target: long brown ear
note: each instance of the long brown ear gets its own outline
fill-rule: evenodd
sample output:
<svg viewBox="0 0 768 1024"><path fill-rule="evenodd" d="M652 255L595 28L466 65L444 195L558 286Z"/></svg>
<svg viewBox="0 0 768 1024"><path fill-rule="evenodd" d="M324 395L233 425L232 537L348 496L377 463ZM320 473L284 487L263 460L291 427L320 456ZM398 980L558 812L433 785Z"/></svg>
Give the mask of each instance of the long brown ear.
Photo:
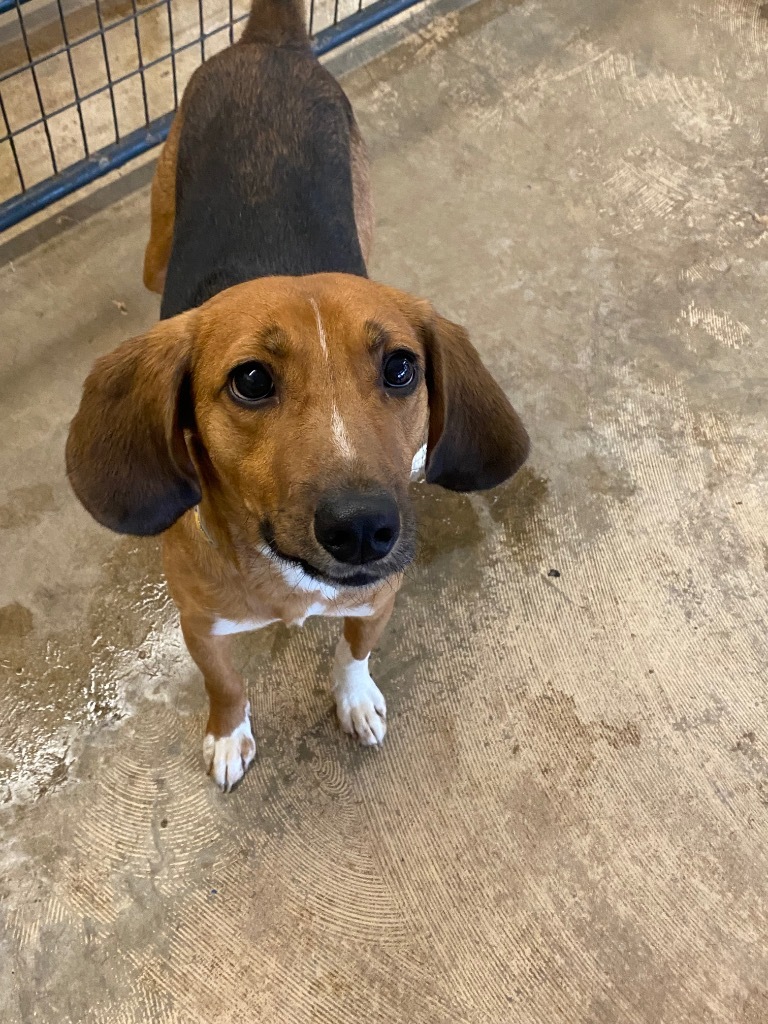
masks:
<svg viewBox="0 0 768 1024"><path fill-rule="evenodd" d="M463 328L431 311L423 324L428 356L427 382L429 390L430 413L426 472L427 481L455 491L476 491L495 487L513 475L525 462L529 449L529 439L523 424L502 390L485 367Z"/></svg>
<svg viewBox="0 0 768 1024"><path fill-rule="evenodd" d="M193 416L188 382L196 316L193 311L162 322L146 335L130 339L114 351L98 360L86 380L80 406L71 424L66 447L67 474L77 498L98 522L116 532L150 536L164 531L200 499L199 483L184 440L184 428L192 426Z"/></svg>

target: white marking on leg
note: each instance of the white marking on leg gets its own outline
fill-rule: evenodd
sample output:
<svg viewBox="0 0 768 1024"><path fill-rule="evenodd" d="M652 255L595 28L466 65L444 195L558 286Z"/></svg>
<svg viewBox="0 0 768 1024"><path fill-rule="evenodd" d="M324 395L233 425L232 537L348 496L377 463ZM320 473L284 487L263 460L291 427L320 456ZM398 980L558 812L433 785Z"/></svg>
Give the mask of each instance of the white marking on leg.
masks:
<svg viewBox="0 0 768 1024"><path fill-rule="evenodd" d="M310 299L310 302L313 308L315 316L320 344L325 358L328 359L329 355L327 342L327 338L321 317L318 305L314 299Z"/></svg>
<svg viewBox="0 0 768 1024"><path fill-rule="evenodd" d="M415 454L412 461L410 478L412 482L418 480L423 477L426 464L427 445L425 443Z"/></svg>
<svg viewBox="0 0 768 1024"><path fill-rule="evenodd" d="M260 629L277 620L257 620L253 619L241 620L232 620L225 618L217 618L214 622L210 632L214 636L221 636L244 632L252 631Z"/></svg>
<svg viewBox="0 0 768 1024"><path fill-rule="evenodd" d="M240 781L254 758L256 747L250 724L250 704L246 703L244 720L229 735L218 738L206 733L203 743L203 754L207 770L221 789L228 793L236 783Z"/></svg>
<svg viewBox="0 0 768 1024"><path fill-rule="evenodd" d="M331 425L334 442L338 450L343 457L348 460L352 459L354 455L354 451L343 421L337 407L334 402L332 413L332 418Z"/></svg>
<svg viewBox="0 0 768 1024"><path fill-rule="evenodd" d="M386 701L370 675L368 665L369 658L355 659L346 640L342 635L336 649L333 671L333 688L340 725L344 731L354 736L364 745L374 746L382 744L386 731Z"/></svg>

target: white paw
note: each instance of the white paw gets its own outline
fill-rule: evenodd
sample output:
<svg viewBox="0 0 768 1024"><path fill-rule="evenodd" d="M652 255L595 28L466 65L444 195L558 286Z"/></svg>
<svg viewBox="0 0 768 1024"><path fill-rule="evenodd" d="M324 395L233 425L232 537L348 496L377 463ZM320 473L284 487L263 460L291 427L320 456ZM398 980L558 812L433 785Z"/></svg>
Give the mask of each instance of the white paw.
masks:
<svg viewBox="0 0 768 1024"><path fill-rule="evenodd" d="M228 793L242 778L255 757L256 747L250 724L250 705L247 703L243 722L229 735L216 738L210 733L205 736L203 744L203 754L207 770L221 789Z"/></svg>
<svg viewBox="0 0 768 1024"><path fill-rule="evenodd" d="M383 695L374 682L368 671L368 658L361 660L354 659L346 641L342 638L337 649L334 667L334 691L339 721L342 729L357 738L361 744L371 746L381 745L386 733L386 703Z"/></svg>
<svg viewBox="0 0 768 1024"><path fill-rule="evenodd" d="M373 681L369 679L370 686L358 692L337 694L337 712L341 728L346 732L356 737L362 745L375 746L383 742L386 732L386 703L383 695Z"/></svg>

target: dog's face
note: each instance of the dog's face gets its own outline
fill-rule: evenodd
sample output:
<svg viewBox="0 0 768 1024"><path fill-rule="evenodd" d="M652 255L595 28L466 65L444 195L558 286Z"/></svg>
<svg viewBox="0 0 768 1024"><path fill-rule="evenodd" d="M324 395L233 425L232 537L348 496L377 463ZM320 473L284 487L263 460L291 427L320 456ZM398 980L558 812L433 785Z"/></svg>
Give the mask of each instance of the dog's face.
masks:
<svg viewBox="0 0 768 1024"><path fill-rule="evenodd" d="M527 455L527 437L516 414L480 361L462 329L438 316L428 304L364 279L343 275L319 275L310 277L264 279L230 288L199 308L167 321L98 361L86 383L80 408L71 426L67 449L68 472L77 496L96 519L116 531L147 535L165 530L204 494L227 524L236 542L300 567L311 576L339 585L364 586L402 569L413 556L415 527L407 490L415 461L426 443L426 480L457 490L483 489L500 483L518 469Z"/></svg>
<svg viewBox="0 0 768 1024"><path fill-rule="evenodd" d="M271 282L260 281L225 293L200 314L205 343L198 346L192 378L196 427L194 457L213 494L219 489L249 545L266 545L274 555L299 563L308 574L353 585L373 582L407 563L412 556L414 527L407 487L415 454L426 442L428 411L424 345L394 300L364 281L315 279L309 288L301 279L281 279ZM237 517L238 505L246 515Z"/></svg>

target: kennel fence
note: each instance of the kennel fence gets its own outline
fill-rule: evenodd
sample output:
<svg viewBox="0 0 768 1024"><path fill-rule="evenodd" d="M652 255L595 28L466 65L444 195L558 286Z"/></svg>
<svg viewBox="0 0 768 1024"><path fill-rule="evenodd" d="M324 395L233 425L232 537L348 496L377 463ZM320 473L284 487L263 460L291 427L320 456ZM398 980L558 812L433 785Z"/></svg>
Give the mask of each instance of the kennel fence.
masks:
<svg viewBox="0 0 768 1024"><path fill-rule="evenodd" d="M237 26L246 19L251 0L65 0L0 0L0 233L164 141L186 82L199 63L235 40ZM308 0L308 25L318 57L415 5L420 0Z"/></svg>

